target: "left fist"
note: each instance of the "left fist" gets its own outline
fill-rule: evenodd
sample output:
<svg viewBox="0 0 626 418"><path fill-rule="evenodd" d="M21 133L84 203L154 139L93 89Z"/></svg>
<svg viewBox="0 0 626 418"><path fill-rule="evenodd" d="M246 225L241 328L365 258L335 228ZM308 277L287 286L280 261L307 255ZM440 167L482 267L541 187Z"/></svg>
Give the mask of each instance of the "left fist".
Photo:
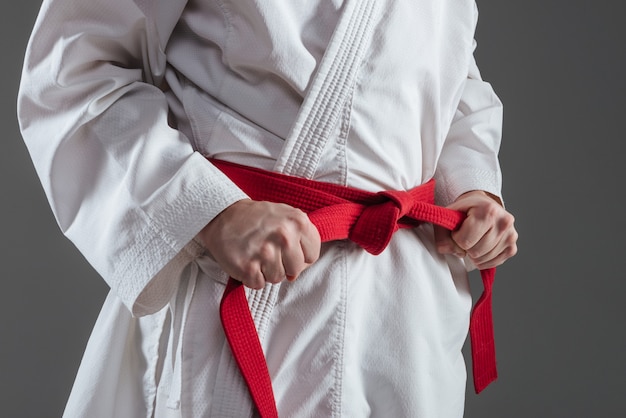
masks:
<svg viewBox="0 0 626 418"><path fill-rule="evenodd" d="M498 266L517 253L517 244L518 234L514 226L514 217L507 211L503 207L494 197L483 191L471 191L462 195L447 208L465 212L466 218L457 230L451 232L441 227L435 226L435 239L438 252L442 254L452 254L462 257L468 256L478 269L485 269Z"/></svg>

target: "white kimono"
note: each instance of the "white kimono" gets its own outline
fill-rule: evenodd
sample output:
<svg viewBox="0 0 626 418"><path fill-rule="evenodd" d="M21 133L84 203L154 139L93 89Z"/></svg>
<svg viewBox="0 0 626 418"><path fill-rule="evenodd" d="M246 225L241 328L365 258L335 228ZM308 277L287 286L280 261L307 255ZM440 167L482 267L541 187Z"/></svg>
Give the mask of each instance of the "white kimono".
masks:
<svg viewBox="0 0 626 418"><path fill-rule="evenodd" d="M19 118L24 137L59 226L112 288L88 344L64 416L129 418L173 415L187 417L248 417L255 412L225 340L218 317L218 307L227 277L193 237L219 212L246 195L206 160L207 156L369 190L408 189L436 178L438 204L447 205L466 191L480 189L499 196L501 180L497 158L501 125L501 105L488 83L482 82L473 58L473 36L477 15L474 0L301 0L273 2L257 0L44 0L27 52L19 98ZM461 349L467 333L471 300L463 261L441 256L434 249L432 227L424 225L411 230L399 230L384 253L374 257L349 241L323 244L321 258L294 282L249 292L249 304L266 354L280 417L460 417L463 413L466 372ZM346 34L332 35L344 13L354 13L356 3L373 10L366 18L355 19L372 38L356 57L351 84L326 86L322 96L344 87L345 96L332 129L303 149L295 135L297 118L311 109L300 110L325 52L336 46Z"/></svg>

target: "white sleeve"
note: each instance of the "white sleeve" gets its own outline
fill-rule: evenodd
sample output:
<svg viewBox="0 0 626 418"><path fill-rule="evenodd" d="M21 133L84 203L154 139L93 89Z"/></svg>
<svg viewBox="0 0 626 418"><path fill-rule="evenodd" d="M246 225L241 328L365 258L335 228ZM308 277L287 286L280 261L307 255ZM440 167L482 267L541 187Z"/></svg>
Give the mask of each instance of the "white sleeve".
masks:
<svg viewBox="0 0 626 418"><path fill-rule="evenodd" d="M439 204L448 205L458 198L463 193L474 190L484 190L496 196L501 197L501 174L498 156L502 131L502 104L489 83L482 80L473 56L470 61L468 76L462 88L460 100L439 159L435 176L437 183L437 200Z"/></svg>
<svg viewBox="0 0 626 418"><path fill-rule="evenodd" d="M166 64L164 48L187 1L181 0L44 0L27 49L18 99L18 114L22 133L47 196L61 230L78 248L135 316L156 312L166 304L177 285L178 275L187 264L203 251L193 239L200 229L229 204L246 197L239 189L193 149L186 137L168 125L168 107L164 93L156 86L161 82Z"/></svg>

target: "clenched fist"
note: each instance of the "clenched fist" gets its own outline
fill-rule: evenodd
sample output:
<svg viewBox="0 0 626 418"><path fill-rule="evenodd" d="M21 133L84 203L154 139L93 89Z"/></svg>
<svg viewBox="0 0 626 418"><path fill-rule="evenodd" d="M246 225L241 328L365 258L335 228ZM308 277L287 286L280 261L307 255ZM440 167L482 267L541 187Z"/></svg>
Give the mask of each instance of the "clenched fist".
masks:
<svg viewBox="0 0 626 418"><path fill-rule="evenodd" d="M278 283L285 279L295 280L303 270L318 259L320 252L320 237L318 231L303 211L285 204L245 199L237 202L228 207L217 216L201 231L199 236L207 249L225 272L248 287L260 290L267 283Z"/></svg>
<svg viewBox="0 0 626 418"><path fill-rule="evenodd" d="M484 269L495 267L516 254L518 234L514 226L514 217L497 202L485 192L479 191L472 191L462 195L452 204L448 208L465 212L467 216L458 230L451 232L439 227L435 227L435 238L438 251L443 254L454 254L461 257L468 256L477 268Z"/></svg>

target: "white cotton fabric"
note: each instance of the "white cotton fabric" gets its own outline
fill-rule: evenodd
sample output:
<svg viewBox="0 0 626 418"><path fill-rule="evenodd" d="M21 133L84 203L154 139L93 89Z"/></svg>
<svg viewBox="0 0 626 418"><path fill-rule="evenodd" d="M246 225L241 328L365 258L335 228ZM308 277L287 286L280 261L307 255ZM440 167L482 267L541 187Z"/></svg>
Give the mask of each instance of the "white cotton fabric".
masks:
<svg viewBox="0 0 626 418"><path fill-rule="evenodd" d="M325 52L343 37L331 37L342 13L353 13L356 2L338 0L274 2L247 0L106 0L44 0L27 51L19 97L19 118L23 135L59 225L111 287L89 342L65 412L65 417L247 417L255 412L227 347L217 313L227 277L193 237L220 211L246 195L205 159L205 155L253 166L298 174L299 166L313 167L310 178L371 190L408 189L436 178L438 203L446 205L466 191L479 189L500 195L500 172L497 159L501 124L501 105L488 83L482 81L472 55L476 12L473 0L391 0L371 3L374 11L365 23L373 38L358 60L336 126L323 138L326 143L294 157L302 139L293 140L294 124ZM248 292L251 310L265 350L280 417L460 417L463 413L466 374L461 348L466 336L471 302L463 262L436 254L431 226L424 225L412 230L399 230L384 253L373 257L351 242L324 243L321 258L295 282Z"/></svg>

